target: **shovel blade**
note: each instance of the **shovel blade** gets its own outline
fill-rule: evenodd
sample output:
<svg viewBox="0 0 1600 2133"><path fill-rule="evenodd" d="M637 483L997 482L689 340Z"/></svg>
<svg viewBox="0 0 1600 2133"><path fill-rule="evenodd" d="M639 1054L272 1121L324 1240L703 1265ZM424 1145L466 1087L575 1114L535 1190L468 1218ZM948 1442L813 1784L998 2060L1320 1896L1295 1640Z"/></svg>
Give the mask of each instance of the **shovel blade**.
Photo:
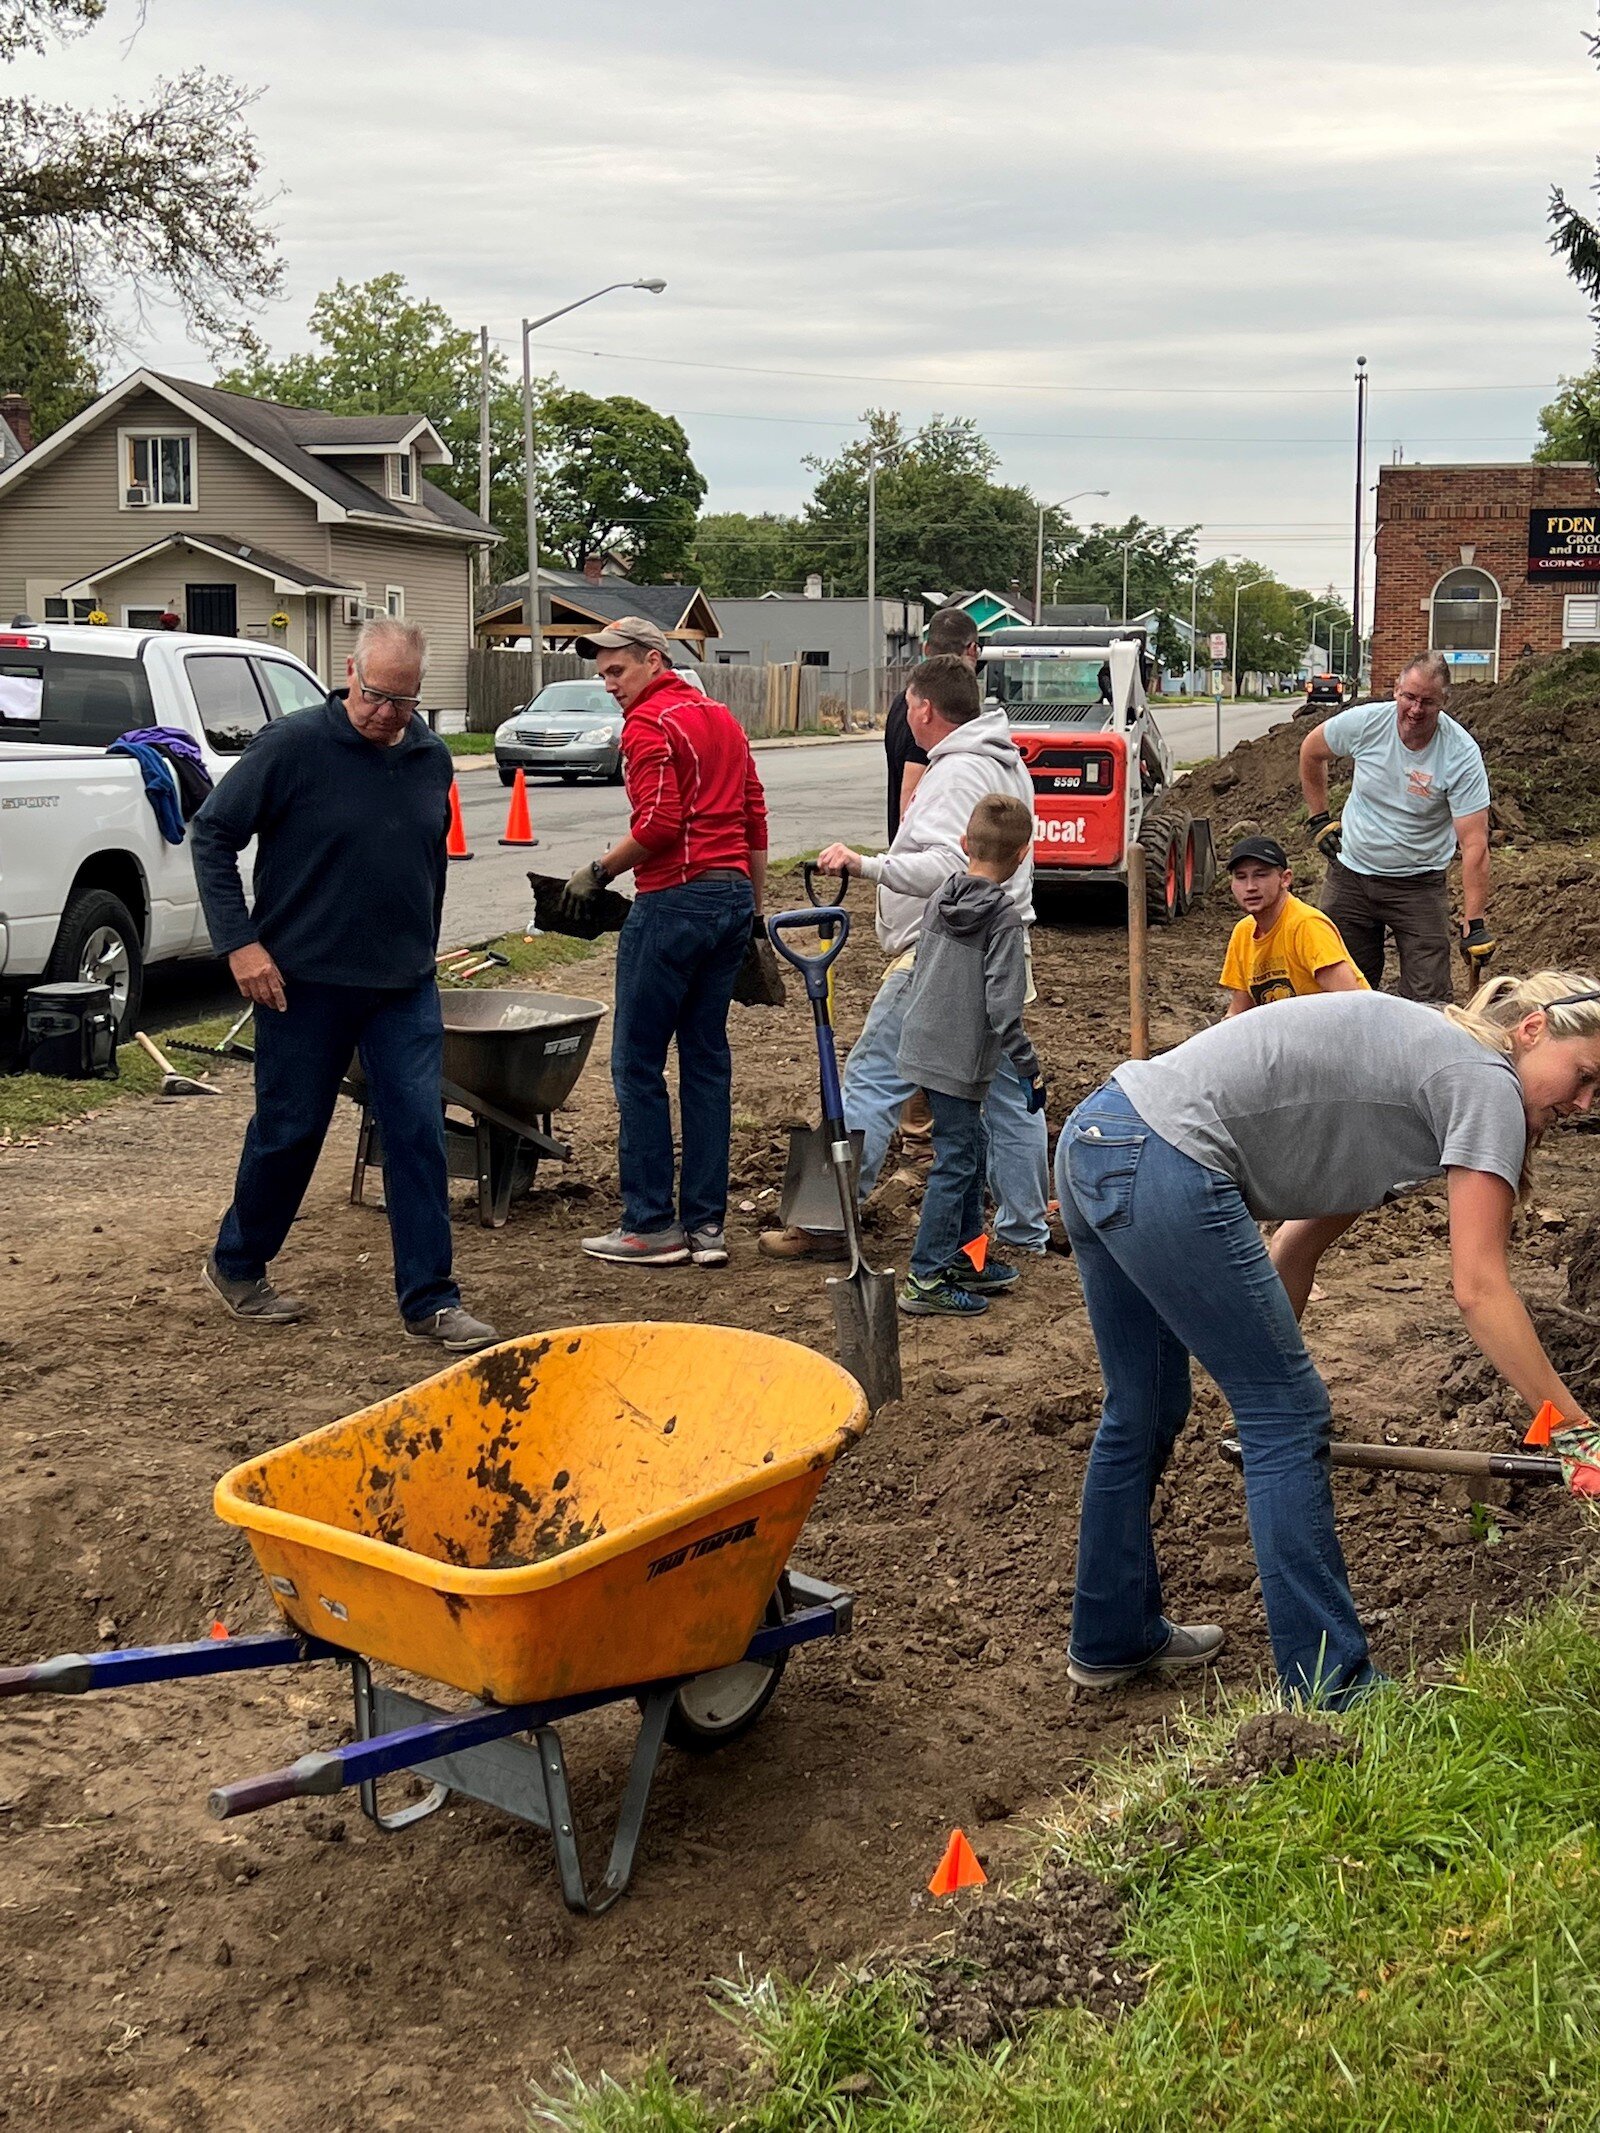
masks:
<svg viewBox="0 0 1600 2133"><path fill-rule="evenodd" d="M832 1299L841 1366L860 1383L871 1413L902 1396L902 1381L899 1345L899 1321L893 1273L873 1271L861 1263L848 1277L830 1277L827 1285Z"/></svg>
<svg viewBox="0 0 1600 2133"><path fill-rule="evenodd" d="M843 1224L829 1132L820 1124L808 1127L792 1126L785 1173L779 1201L779 1221L786 1227L797 1227L823 1234L843 1235ZM858 1131L850 1136L858 1168L864 1135Z"/></svg>

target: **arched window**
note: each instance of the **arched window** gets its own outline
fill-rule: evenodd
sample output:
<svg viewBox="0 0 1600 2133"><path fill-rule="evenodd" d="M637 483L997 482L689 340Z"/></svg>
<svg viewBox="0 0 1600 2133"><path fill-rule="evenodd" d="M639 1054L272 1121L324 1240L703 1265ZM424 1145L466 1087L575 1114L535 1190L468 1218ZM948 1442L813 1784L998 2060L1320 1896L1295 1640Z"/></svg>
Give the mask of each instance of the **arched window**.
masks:
<svg viewBox="0 0 1600 2133"><path fill-rule="evenodd" d="M1463 567L1447 573L1434 588L1431 604L1430 647L1443 653L1456 679L1496 680L1500 619L1500 590L1495 580L1484 570Z"/></svg>

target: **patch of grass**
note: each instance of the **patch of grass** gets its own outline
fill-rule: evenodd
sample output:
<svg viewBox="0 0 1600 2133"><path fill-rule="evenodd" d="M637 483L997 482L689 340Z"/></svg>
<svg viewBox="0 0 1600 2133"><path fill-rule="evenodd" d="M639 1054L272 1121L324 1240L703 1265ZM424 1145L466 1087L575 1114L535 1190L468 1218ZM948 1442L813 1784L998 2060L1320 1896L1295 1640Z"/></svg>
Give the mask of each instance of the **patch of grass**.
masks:
<svg viewBox="0 0 1600 2133"><path fill-rule="evenodd" d="M494 733L462 732L446 733L441 736L453 756L471 756L491 754L494 748Z"/></svg>
<svg viewBox="0 0 1600 2133"><path fill-rule="evenodd" d="M67 1123L132 1096L153 1096L160 1086L160 1072L133 1041L119 1045L117 1079L78 1081L27 1073L0 1076L0 1147ZM519 931L486 944L509 958L507 967L494 967L461 989L480 989L538 978L592 956L595 944L554 935L542 935L528 942ZM211 1046L218 1045L236 1017L237 1009L156 1034L156 1040L178 1070L206 1079L210 1063L173 1047L178 1039ZM241 1036L249 1042L248 1025Z"/></svg>
<svg viewBox="0 0 1600 2133"><path fill-rule="evenodd" d="M559 2107L541 2097L538 2123L585 2133L806 2133L820 2127L889 2133L1145 2133L1198 2127L1257 2133L1351 2127L1386 2133L1572 2133L1600 2124L1600 1833L1600 1652L1592 1612L1563 1602L1466 1657L1455 1679L1428 1692L1383 1691L1337 1724L1362 1742L1353 1762L1315 1762L1247 1786L1196 1784L1196 1754L1216 1752L1218 1728L1163 1761L1123 1764L1057 1834L1058 1844L1125 1886L1131 1923L1125 1951L1149 1977L1145 2001L1111 2028L1078 2011L1042 2017L1023 2040L991 2055L933 2051L916 2026L913 1987L892 1977L849 1980L829 1990L762 1985L733 1995L754 2056L746 2096L724 2109L676 2091L660 2072L630 2091L572 2083Z"/></svg>

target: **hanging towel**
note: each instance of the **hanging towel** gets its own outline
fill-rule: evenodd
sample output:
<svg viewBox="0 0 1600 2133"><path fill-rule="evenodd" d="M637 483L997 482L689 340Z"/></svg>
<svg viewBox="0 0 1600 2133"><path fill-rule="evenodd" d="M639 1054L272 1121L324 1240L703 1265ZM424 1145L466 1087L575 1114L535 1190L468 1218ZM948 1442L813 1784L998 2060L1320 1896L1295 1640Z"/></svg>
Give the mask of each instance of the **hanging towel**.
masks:
<svg viewBox="0 0 1600 2133"><path fill-rule="evenodd" d="M150 744L125 736L110 744L106 754L119 753L132 757L140 767L146 795L155 813L163 838L174 845L184 842L185 828L176 774L160 752Z"/></svg>
<svg viewBox="0 0 1600 2133"><path fill-rule="evenodd" d="M182 819L186 823L192 819L209 795L213 782L198 744L184 730L165 727L133 730L121 736L122 741L152 748L166 761L176 780Z"/></svg>

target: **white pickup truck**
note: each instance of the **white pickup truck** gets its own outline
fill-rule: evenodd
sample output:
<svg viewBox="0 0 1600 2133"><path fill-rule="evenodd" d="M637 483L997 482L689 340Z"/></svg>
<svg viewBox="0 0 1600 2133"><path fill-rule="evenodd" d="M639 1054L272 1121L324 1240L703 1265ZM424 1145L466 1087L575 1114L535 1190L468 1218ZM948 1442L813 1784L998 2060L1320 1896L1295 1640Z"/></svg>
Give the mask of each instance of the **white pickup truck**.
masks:
<svg viewBox="0 0 1600 2133"><path fill-rule="evenodd" d="M212 954L186 839L177 846L164 841L135 759L104 752L123 733L157 725L179 729L194 738L215 781L271 719L325 702L327 692L309 669L282 649L251 641L98 627L19 624L0 633L0 984L12 1005L29 982L83 978L109 984L125 1037L137 1026L145 968L159 961Z"/></svg>

